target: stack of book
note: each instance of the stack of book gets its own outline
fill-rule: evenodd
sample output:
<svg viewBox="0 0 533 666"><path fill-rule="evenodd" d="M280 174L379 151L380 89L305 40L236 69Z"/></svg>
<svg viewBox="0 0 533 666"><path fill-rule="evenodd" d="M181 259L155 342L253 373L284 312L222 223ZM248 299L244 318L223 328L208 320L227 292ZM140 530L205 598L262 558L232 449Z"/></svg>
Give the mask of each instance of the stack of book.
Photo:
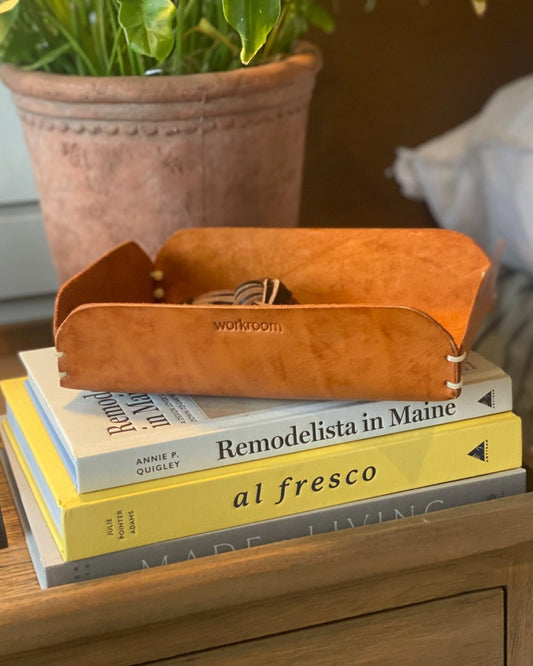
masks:
<svg viewBox="0 0 533 666"><path fill-rule="evenodd" d="M218 397L82 391L60 388L54 348L21 352L27 376L0 382L8 412L2 422L4 459L39 582L42 588L299 537L431 512L440 509L525 492L520 420L512 411L511 380L503 371L472 351L465 363L464 386L459 399L441 402L393 402L281 401Z"/></svg>

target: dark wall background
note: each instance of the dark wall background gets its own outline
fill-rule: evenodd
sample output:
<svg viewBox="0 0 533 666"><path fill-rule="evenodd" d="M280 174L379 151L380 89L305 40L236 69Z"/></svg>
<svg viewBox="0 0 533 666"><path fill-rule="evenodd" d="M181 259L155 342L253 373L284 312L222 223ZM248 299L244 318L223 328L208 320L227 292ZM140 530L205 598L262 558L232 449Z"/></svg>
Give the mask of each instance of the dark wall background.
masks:
<svg viewBox="0 0 533 666"><path fill-rule="evenodd" d="M395 182L385 176L385 170L394 161L395 148L400 145L415 146L455 126L475 114L495 89L510 80L533 72L533 0L488 0L488 11L481 19L476 17L468 0L378 0L373 12L365 12L363 0L329 0L338 26L332 36L312 32L311 39L322 48L324 61L311 106L302 198L301 221L302 226L426 226L434 224L424 205L404 198Z"/></svg>

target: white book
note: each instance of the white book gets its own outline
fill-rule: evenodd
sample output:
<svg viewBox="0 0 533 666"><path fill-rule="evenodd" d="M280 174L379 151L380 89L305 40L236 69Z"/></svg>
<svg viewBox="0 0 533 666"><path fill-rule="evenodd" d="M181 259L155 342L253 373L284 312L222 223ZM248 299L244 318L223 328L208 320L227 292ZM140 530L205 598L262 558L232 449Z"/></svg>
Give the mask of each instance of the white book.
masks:
<svg viewBox="0 0 533 666"><path fill-rule="evenodd" d="M484 416L512 409L511 381L508 375L484 358L471 351L463 369L464 384L460 397L449 401L423 402L306 401L272 400L166 394L113 393L102 391L84 391L64 388L59 385L55 349L46 348L19 353L28 373L27 388L79 493L85 492L227 465L345 442L353 442L376 436Z"/></svg>
<svg viewBox="0 0 533 666"><path fill-rule="evenodd" d="M526 489L526 470L520 468L343 504L239 526L146 545L78 560L64 561L15 456L7 446L0 454L24 532L25 539L40 586L45 588L97 578L230 552L295 538L359 527L420 515L425 515L448 508L524 493Z"/></svg>

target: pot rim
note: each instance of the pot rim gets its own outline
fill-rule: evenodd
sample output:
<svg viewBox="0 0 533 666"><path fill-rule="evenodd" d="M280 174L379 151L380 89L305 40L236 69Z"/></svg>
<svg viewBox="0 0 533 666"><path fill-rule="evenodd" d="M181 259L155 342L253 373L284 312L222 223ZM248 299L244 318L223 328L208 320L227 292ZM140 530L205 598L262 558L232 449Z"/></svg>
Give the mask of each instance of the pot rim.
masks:
<svg viewBox="0 0 533 666"><path fill-rule="evenodd" d="M93 101L115 103L147 103L167 100L174 90L179 91L180 99L193 101L220 98L244 88L248 93L291 85L296 80L306 76L314 77L322 66L322 56L317 46L308 42L299 42L293 53L279 61L228 71L166 76L114 76L106 77L59 74L39 71L25 71L18 66L10 63L0 64L0 78L11 92L52 101L83 102Z"/></svg>

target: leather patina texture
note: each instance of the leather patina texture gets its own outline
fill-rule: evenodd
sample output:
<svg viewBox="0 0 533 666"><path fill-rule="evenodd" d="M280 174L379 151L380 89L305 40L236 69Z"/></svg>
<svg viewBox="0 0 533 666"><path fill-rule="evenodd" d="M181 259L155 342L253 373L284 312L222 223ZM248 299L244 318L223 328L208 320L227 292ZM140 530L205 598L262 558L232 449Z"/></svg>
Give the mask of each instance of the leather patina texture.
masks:
<svg viewBox="0 0 533 666"><path fill-rule="evenodd" d="M440 400L458 397L462 371L461 358L468 352L481 321L493 305L496 267L473 241L461 233L439 229L378 229L189 228L177 232L166 241L153 262L134 242L122 244L64 284L57 297L54 328L62 386L90 390L202 394L275 398ZM267 277L280 279L291 290L297 305L192 305L190 300L214 289L235 289L240 283Z"/></svg>

